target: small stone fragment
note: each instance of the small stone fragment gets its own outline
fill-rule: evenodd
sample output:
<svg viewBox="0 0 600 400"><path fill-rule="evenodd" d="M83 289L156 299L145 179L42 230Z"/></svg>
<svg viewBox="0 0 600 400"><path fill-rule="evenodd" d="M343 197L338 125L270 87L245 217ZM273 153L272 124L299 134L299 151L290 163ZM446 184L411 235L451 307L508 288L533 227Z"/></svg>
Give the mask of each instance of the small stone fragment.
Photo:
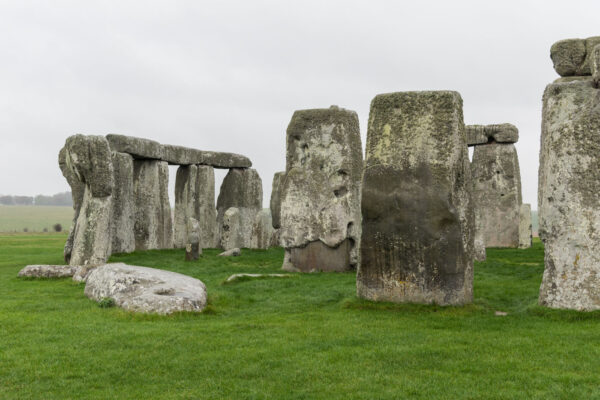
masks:
<svg viewBox="0 0 600 400"><path fill-rule="evenodd" d="M232 256L240 256L241 254L241 250L238 248L234 248L229 250L227 250L217 255L220 256L225 256L223 257Z"/></svg>
<svg viewBox="0 0 600 400"><path fill-rule="evenodd" d="M270 278L287 278L297 276L290 274L261 274L241 273L237 273L239 274L234 274L228 277L223 283L226 284L232 283L240 281L252 280Z"/></svg>
<svg viewBox="0 0 600 400"><path fill-rule="evenodd" d="M71 277L75 274L77 267L69 265L28 265L19 271L18 276L20 277L43 278L60 278Z"/></svg>

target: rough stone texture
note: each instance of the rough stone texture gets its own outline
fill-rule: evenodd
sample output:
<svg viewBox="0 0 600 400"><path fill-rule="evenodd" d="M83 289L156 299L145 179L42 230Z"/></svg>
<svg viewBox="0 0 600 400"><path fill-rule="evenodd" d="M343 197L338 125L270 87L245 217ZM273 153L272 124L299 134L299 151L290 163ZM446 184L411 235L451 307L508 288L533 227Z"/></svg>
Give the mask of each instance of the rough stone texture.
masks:
<svg viewBox="0 0 600 400"><path fill-rule="evenodd" d="M163 153L163 148L161 144L155 141L147 139L129 136L114 134L108 134L106 138L110 144L110 148L114 151L131 154L135 159L153 159L158 160L162 159Z"/></svg>
<svg viewBox="0 0 600 400"><path fill-rule="evenodd" d="M20 277L43 278L59 278L72 277L75 273L78 267L69 265L28 265L19 271L18 276Z"/></svg>
<svg viewBox="0 0 600 400"><path fill-rule="evenodd" d="M206 305L207 298L206 287L200 280L184 275L173 272L144 267L128 265L122 263L104 264L93 270L86 279L85 295L94 300L99 301L105 298L112 298L117 306L129 311L136 312L166 314L182 311L200 312Z"/></svg>
<svg viewBox="0 0 600 400"><path fill-rule="evenodd" d="M228 277L223 283L226 284L242 281L262 279L271 278L288 278L296 276L291 274L260 274L242 273L234 274Z"/></svg>
<svg viewBox="0 0 600 400"><path fill-rule="evenodd" d="M76 267L76 270L73 276L73 281L81 283L81 282L85 282L90 273L100 265L86 265L84 266L80 266Z"/></svg>
<svg viewBox="0 0 600 400"><path fill-rule="evenodd" d="M491 143L491 144L475 147L471 167L472 177L474 186L473 199L474 206L479 209L480 216L476 230L482 232L484 242L486 247L506 247L517 248L519 244L519 210L522 203L520 173L517 153L514 144Z"/></svg>
<svg viewBox="0 0 600 400"><path fill-rule="evenodd" d="M294 254L284 260L284 268L304 271L333 270L342 271L357 267L359 263L360 232L361 228L360 197L360 183L362 167L362 153L358 118L355 112L333 106L328 109L301 110L294 113L287 130L286 175L281 189L280 216L280 239L288 254ZM315 254L328 255L323 258L314 257Z"/></svg>
<svg viewBox="0 0 600 400"><path fill-rule="evenodd" d="M600 45L596 45L593 49L592 51L591 58L591 64L592 76L594 84L596 88L600 87Z"/></svg>
<svg viewBox="0 0 600 400"><path fill-rule="evenodd" d="M220 246L225 250L242 247L243 240L242 236L240 220L240 212L238 208L230 207L224 214L221 232Z"/></svg>
<svg viewBox="0 0 600 400"><path fill-rule="evenodd" d="M466 128L467 144L470 146L489 143L489 142L508 143L516 143L518 140L518 130L516 126L508 123L502 123L504 124L482 125L467 125Z"/></svg>
<svg viewBox="0 0 600 400"><path fill-rule="evenodd" d="M69 260L70 265L93 265L105 263L111 252L110 222L112 207L112 193L114 185L112 159L110 149L105 138L101 136L74 135L67 138L65 146L64 163L70 174L84 184L84 191L76 221L65 247L65 259Z"/></svg>
<svg viewBox="0 0 600 400"><path fill-rule="evenodd" d="M170 164L185 165L200 164L209 165L218 168L248 168L252 166L252 162L246 157L242 155L232 153L205 151L181 146L169 145L163 145L163 155L162 159Z"/></svg>
<svg viewBox="0 0 600 400"><path fill-rule="evenodd" d="M200 254L202 254L202 250L199 244L200 236L199 234L200 228L199 224L197 220L193 218L189 218L186 225L187 231L187 242L185 247L186 249L186 255L185 260L190 261L197 260Z"/></svg>
<svg viewBox="0 0 600 400"><path fill-rule="evenodd" d="M545 246L545 269L539 297L540 304L548 307L581 310L600 310L600 195L600 116L600 101L598 89L594 88L591 77L585 80L549 84L544 91L538 192L539 234Z"/></svg>
<svg viewBox="0 0 600 400"><path fill-rule="evenodd" d="M600 43L600 37L596 36L585 39L567 39L559 41L553 44L551 48L550 55L554 65L554 68L558 74L564 77L569 76L583 76L592 74L592 55L594 47Z"/></svg>
<svg viewBox="0 0 600 400"><path fill-rule="evenodd" d="M522 204L520 208L519 236L519 248L525 249L526 248L530 248L532 245L532 227L531 208L531 204Z"/></svg>
<svg viewBox="0 0 600 400"><path fill-rule="evenodd" d="M361 262L357 275L357 293L359 297L380 301L450 304L463 304L472 302L474 215L470 194L472 186L462 109L462 100L459 93L450 91L428 91L394 93L379 95L372 100L367 135L366 158L362 191L362 228Z"/></svg>
<svg viewBox="0 0 600 400"><path fill-rule="evenodd" d="M170 205L168 195L168 166L166 162L151 160L134 160L134 192L135 214L134 224L135 246L136 250L173 248L173 236Z"/></svg>
<svg viewBox="0 0 600 400"><path fill-rule="evenodd" d="M69 263L72 251L75 227L79 214L85 189L85 183L79 179L74 170L67 165L66 155L67 151L67 146L65 145L59 152L59 167L63 175L67 181L71 189L74 213L72 223L64 249L63 255L66 262Z"/></svg>
<svg viewBox="0 0 600 400"><path fill-rule="evenodd" d="M241 251L240 248L234 248L229 250L227 250L217 255L220 256L226 256L224 257L231 256L239 256L241 255Z"/></svg>
<svg viewBox="0 0 600 400"><path fill-rule="evenodd" d="M217 201L218 221L218 226L223 229L223 220L226 210L232 207L238 208L239 214L239 227L232 228L240 233L240 238L239 247L251 247L252 232L255 216L262 208L262 182L256 170L252 169L230 169L223 181ZM229 247L223 247L225 250Z"/></svg>
<svg viewBox="0 0 600 400"><path fill-rule="evenodd" d="M178 248L184 247L187 243L185 226L187 219L191 217L197 219L200 225L200 248L212 248L218 246L216 209L214 202L214 188L215 184L214 171L213 167L191 165L189 166L180 166L177 172L175 186L175 212L174 235L174 246Z"/></svg>
<svg viewBox="0 0 600 400"><path fill-rule="evenodd" d="M281 225L280 213L281 209L281 191L284 179L285 179L285 171L280 172L276 172L273 178L271 195L270 200L270 206L272 218L272 225L274 229L279 229Z"/></svg>
<svg viewBox="0 0 600 400"><path fill-rule="evenodd" d="M257 213L254 221L252 233L252 237L251 248L256 249L266 249L271 247L273 233L274 231L272 224L271 209L263 209Z"/></svg>
<svg viewBox="0 0 600 400"><path fill-rule="evenodd" d="M474 210L474 225L475 229L474 234L474 261L486 261L486 247L484 231L483 226L483 214L484 210L479 207L475 205Z"/></svg>
<svg viewBox="0 0 600 400"><path fill-rule="evenodd" d="M133 159L131 155L124 153L112 152L112 160L114 176L114 186L112 200L111 234L112 238L112 253L126 253L135 251L134 220L135 207L134 202L133 165Z"/></svg>

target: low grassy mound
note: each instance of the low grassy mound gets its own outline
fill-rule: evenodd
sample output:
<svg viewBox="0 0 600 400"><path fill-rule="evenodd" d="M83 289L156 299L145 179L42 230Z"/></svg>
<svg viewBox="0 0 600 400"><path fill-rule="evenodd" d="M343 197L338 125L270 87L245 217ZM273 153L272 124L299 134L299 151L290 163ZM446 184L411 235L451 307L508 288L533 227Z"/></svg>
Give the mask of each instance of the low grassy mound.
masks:
<svg viewBox="0 0 600 400"><path fill-rule="evenodd" d="M218 250L206 249L198 262L184 262L184 250L149 251L111 257L111 261L168 269L198 278L206 283L209 294L209 305L204 313L163 316L130 314L116 307L101 307L83 295L83 286L68 280L22 280L16 274L27 263L61 263L64 235L0 235L0 399L137 399L150 398L173 399L456 399L519 399L523 398L556 399L600 398L600 314L546 310L535 305L543 269L543 248L539 242L530 250L488 250L488 261L475 264L475 303L465 307L447 307L367 302L356 298L354 273L303 274L292 279L254 279L223 285L225 279L235 273L279 273L283 249L243 251L241 257L217 258ZM495 316L496 311L506 312L507 316Z"/></svg>

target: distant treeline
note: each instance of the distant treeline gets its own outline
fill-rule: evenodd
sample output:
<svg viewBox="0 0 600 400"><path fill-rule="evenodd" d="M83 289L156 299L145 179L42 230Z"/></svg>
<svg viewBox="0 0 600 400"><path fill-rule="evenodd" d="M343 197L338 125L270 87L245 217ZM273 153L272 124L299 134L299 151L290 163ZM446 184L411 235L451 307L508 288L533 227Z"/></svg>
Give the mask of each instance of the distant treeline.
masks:
<svg viewBox="0 0 600 400"><path fill-rule="evenodd" d="M20 205L43 206L73 206L71 192L69 191L55 194L50 196L42 195L38 195L34 197L30 196L22 196L0 195L0 205Z"/></svg>

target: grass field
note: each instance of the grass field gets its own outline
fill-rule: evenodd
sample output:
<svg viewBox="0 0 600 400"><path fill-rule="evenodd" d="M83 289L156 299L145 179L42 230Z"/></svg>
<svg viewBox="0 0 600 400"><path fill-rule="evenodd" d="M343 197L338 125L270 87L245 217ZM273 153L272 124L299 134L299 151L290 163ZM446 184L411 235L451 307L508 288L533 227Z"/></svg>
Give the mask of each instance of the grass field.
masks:
<svg viewBox="0 0 600 400"><path fill-rule="evenodd" d="M247 281L226 285L220 284L231 274L241 272L278 272L283 254L281 249L245 251L240 258L216 258L217 250L207 250L199 262L185 263L183 250L152 251L113 256L111 260L172 270L200 278L207 284L210 305L203 314L180 314L167 317L131 314L116 308L101 308L83 295L84 286L68 280L26 280L15 277L20 268L30 263L60 263L65 234L29 235L0 235L0 399L465 399L600 399L600 313L582 313L542 309L536 303L543 267L543 248L538 241L531 250L488 250L488 261L475 264L475 304L464 307L447 307L374 303L355 299L355 274L324 273L299 275L291 279ZM494 316L495 311L509 312L507 317Z"/></svg>
<svg viewBox="0 0 600 400"><path fill-rule="evenodd" d="M53 225L57 223L61 224L64 231L68 232L72 223L73 213L73 208L64 206L6 206L2 205L0 208L0 232L22 232L26 229L30 232L42 232L45 228L49 231L53 231Z"/></svg>

